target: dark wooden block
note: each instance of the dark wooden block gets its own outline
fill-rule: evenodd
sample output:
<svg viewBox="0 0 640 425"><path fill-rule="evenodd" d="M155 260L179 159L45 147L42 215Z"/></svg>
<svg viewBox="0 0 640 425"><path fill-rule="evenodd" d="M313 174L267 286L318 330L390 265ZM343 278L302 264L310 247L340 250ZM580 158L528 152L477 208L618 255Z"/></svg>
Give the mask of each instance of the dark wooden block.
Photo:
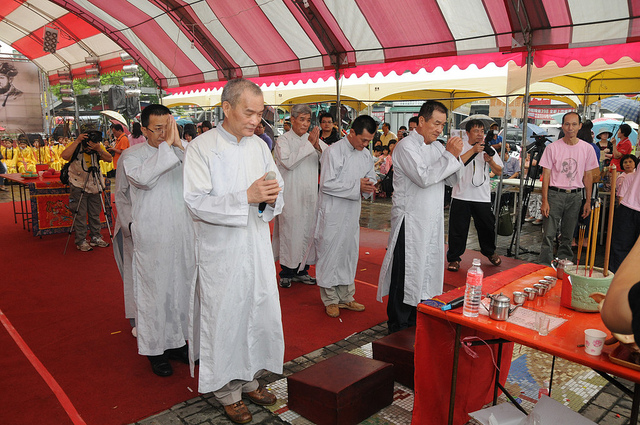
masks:
<svg viewBox="0 0 640 425"><path fill-rule="evenodd" d="M395 333L391 334L372 343L373 355L374 359L394 364L394 369L395 380L401 384L412 389L414 388L414 363L415 341L415 326Z"/></svg>
<svg viewBox="0 0 640 425"><path fill-rule="evenodd" d="M344 353L326 360L288 377L288 405L290 409L319 425L355 425L392 403L394 389L392 364L370 359L348 353Z"/></svg>

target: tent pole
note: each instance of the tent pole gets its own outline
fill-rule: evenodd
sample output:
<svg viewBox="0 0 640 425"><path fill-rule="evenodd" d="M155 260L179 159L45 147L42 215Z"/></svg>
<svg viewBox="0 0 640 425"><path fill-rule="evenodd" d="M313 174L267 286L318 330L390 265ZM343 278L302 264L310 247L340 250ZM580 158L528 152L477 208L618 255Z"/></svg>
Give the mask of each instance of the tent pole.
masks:
<svg viewBox="0 0 640 425"><path fill-rule="evenodd" d="M495 217L494 236L494 240L497 244L498 228L498 222L500 214L500 208L501 198L503 187L503 182L504 176L503 172L500 176L498 185L497 189L497 193L493 209ZM501 145L500 157L503 162L503 171L506 164L504 161L504 153L506 148L507 126L509 97L508 94L505 98L505 110L504 119L503 123L504 127L503 135Z"/></svg>
<svg viewBox="0 0 640 425"><path fill-rule="evenodd" d="M528 123L529 97L532 70L533 54L531 46L528 42L527 47L527 63L526 81L523 116L522 135L522 142L520 158L521 162L521 166L519 196L516 223L516 241L514 258L518 258L520 246L521 225L522 217L523 199L525 176L524 172L526 160L526 150Z"/></svg>
<svg viewBox="0 0 640 425"><path fill-rule="evenodd" d="M340 138L342 134L341 110L340 89L340 79L339 58L336 54L335 74L336 86L336 119L338 126L338 134Z"/></svg>

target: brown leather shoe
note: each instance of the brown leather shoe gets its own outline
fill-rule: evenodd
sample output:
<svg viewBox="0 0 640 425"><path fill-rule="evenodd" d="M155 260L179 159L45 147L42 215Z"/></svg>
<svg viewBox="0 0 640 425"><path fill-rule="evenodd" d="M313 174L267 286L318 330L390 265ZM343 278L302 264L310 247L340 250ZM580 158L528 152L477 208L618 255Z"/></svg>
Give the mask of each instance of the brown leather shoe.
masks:
<svg viewBox="0 0 640 425"><path fill-rule="evenodd" d="M354 311L360 312L365 310L365 306L355 301L351 301L353 302L337 304L339 308L345 308Z"/></svg>
<svg viewBox="0 0 640 425"><path fill-rule="evenodd" d="M331 304L327 306L326 307L326 311L327 315L334 318L339 316L340 314L338 304Z"/></svg>
<svg viewBox="0 0 640 425"><path fill-rule="evenodd" d="M252 416L247 407L243 401L239 401L233 404L223 406L226 414L231 421L235 423L241 424L245 424L252 421Z"/></svg>
<svg viewBox="0 0 640 425"><path fill-rule="evenodd" d="M495 253L489 257L488 258L491 263L495 266L499 266L502 262L502 261L498 254Z"/></svg>
<svg viewBox="0 0 640 425"><path fill-rule="evenodd" d="M268 391L265 387L259 386L255 391L243 393L245 395L255 404L263 406L270 406L275 404L277 400L276 396Z"/></svg>
<svg viewBox="0 0 640 425"><path fill-rule="evenodd" d="M454 272L455 272L459 271L460 267L460 261L451 261L453 262L449 262L447 269L448 270Z"/></svg>

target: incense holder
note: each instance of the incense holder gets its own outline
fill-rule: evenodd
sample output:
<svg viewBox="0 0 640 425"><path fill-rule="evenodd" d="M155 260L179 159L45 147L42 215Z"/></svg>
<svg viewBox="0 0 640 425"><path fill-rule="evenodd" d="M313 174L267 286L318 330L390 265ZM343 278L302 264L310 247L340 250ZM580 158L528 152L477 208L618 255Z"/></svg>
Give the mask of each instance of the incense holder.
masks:
<svg viewBox="0 0 640 425"><path fill-rule="evenodd" d="M610 271L607 277L603 277L603 268L594 268L592 277L589 277L589 271L585 272L584 267L576 271L574 267L566 271L562 283L561 306L584 312L598 312L598 304L588 296L595 292L607 293L609 287L614 276Z"/></svg>

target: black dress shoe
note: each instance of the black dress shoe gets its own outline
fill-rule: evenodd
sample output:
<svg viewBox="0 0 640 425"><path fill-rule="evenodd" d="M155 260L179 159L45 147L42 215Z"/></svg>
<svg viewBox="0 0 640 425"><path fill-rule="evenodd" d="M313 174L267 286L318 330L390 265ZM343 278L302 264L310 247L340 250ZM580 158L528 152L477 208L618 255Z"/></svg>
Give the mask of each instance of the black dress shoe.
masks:
<svg viewBox="0 0 640 425"><path fill-rule="evenodd" d="M173 372L172 368L167 359L166 355L160 355L156 356L147 356L151 364L152 370L155 374L162 377L166 377L171 376Z"/></svg>
<svg viewBox="0 0 640 425"><path fill-rule="evenodd" d="M176 360L188 365L189 363L189 358L188 345L186 344L183 346L178 348L166 350L165 353L169 360Z"/></svg>

